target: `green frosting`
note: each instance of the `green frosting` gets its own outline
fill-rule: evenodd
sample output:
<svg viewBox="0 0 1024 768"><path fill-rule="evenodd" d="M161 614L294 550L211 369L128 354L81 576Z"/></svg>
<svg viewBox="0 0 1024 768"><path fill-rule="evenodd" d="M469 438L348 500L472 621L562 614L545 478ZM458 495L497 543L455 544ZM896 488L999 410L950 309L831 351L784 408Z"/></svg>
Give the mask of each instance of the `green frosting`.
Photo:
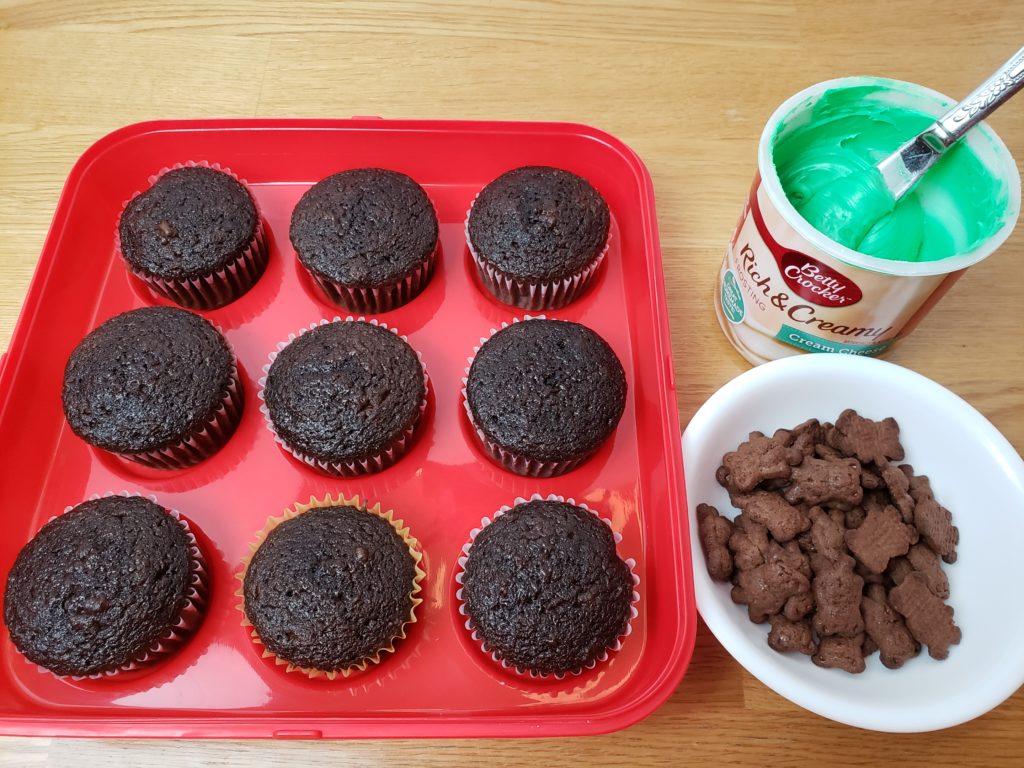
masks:
<svg viewBox="0 0 1024 768"><path fill-rule="evenodd" d="M833 240L862 253L885 259L907 261L935 261L970 251L1001 228L1010 197L1003 181L992 174L963 141L946 152L913 190L895 203L874 165L935 120L934 116L883 101L888 86L870 85L826 91L813 106L809 122L791 127L781 122L773 138L773 157L784 191L794 206L809 223Z"/></svg>

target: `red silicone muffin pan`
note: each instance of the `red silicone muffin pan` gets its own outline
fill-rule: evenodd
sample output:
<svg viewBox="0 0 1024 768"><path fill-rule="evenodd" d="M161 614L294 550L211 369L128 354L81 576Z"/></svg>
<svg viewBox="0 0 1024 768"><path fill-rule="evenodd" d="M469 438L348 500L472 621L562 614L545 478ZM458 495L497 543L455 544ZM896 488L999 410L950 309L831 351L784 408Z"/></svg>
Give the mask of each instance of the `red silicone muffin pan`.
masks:
<svg viewBox="0 0 1024 768"><path fill-rule="evenodd" d="M356 120L167 121L128 126L103 138L82 155L66 183L0 377L0 481L6 510L0 540L0 578L4 579L18 551L50 517L96 493L127 491L154 496L192 521L211 567L210 597L203 625L173 657L139 673L94 681L61 681L18 655L5 630L0 635L0 733L37 735L314 738L347 737L545 736L600 733L626 727L652 712L680 682L693 650L696 624L671 351L651 180L637 156L615 138L589 127L570 124ZM188 160L218 162L248 181L264 216L270 251L267 272L246 295L225 307L202 313L223 330L239 358L247 405L237 432L218 454L191 469L167 472L131 464L89 447L68 429L59 401L63 367L76 343L103 320L128 309L167 303L130 275L114 252L114 229L122 204L161 168ZM424 186L437 209L442 253L434 276L422 294L404 307L375 316L408 337L430 371L431 389L423 428L408 454L380 474L351 479L326 477L292 459L274 441L259 410L256 382L275 344L310 323L348 314L328 304L298 264L287 236L291 210L309 185L336 171L365 165L404 171ZM499 303L480 286L465 243L464 220L474 194L500 173L527 163L562 167L588 178L607 200L613 217L611 248L590 289L571 306L544 314L586 324L608 341L623 363L630 393L617 432L590 461L560 478L520 478L492 463L475 440L459 399L466 361L481 338L524 312ZM255 533L288 505L331 493L378 501L406 521L424 552L423 602L407 639L379 665L345 679L309 679L264 660L241 624L235 575ZM474 644L456 612L454 573L460 549L483 516L532 493L570 496L600 512L622 536L620 555L636 559L640 598L632 633L606 663L564 680L532 680L501 669Z"/></svg>

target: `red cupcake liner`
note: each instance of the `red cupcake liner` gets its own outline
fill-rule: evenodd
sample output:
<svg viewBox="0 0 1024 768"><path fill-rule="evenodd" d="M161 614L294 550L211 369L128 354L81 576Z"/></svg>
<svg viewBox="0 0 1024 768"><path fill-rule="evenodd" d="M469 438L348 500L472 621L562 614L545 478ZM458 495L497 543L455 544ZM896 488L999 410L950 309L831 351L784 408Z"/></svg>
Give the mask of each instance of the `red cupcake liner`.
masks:
<svg viewBox="0 0 1024 768"><path fill-rule="evenodd" d="M484 259L473 247L469 234L469 218L479 193L468 210L464 229L466 242L480 278L485 287L501 302L519 308L534 311L563 308L577 299L588 287L609 250L612 236L610 230L604 246L600 252L577 272L560 279L551 280L518 277L501 270Z"/></svg>
<svg viewBox="0 0 1024 768"><path fill-rule="evenodd" d="M178 650L190 637L202 622L207 601L209 586L209 576L204 556L188 521L176 510L166 510L183 529L190 543L190 587L186 595L187 599L179 614L177 621L160 636L126 663L115 669L84 676L62 676L36 664L37 669L42 673L52 675L58 679L89 680L110 679L122 674L146 668L164 659ZM118 493L93 494L86 500L91 501L116 495L127 497L143 495L125 490ZM160 504L154 495L143 496L156 504ZM64 510L65 514L75 508L69 505Z"/></svg>
<svg viewBox="0 0 1024 768"><path fill-rule="evenodd" d="M125 259L121 248L120 231L120 215L115 229L115 249L131 273L144 282L155 292L188 309L210 310L223 306L241 297L251 288L264 272L269 255L262 216L256 198L248 189L247 183L227 168L207 161L188 161L164 168L148 179L150 187L168 172L187 167L204 167L220 171L229 175L245 187L256 209L256 227L253 237L248 246L223 268L208 275L197 278L170 279L149 273L132 265ZM141 193L137 192L122 204L121 216L128 204Z"/></svg>
<svg viewBox="0 0 1024 768"><path fill-rule="evenodd" d="M629 617L625 628L612 645L578 669L562 673L546 673L519 667L501 658L498 651L489 646L474 626L463 601L463 581L466 562L475 539L486 526L515 507L531 501L557 501L579 507L594 515L611 529L616 546L623 540L621 534L614 531L610 520L602 517L587 505L559 495L551 494L545 497L535 492L529 499L517 497L511 506L504 505L491 516L482 518L479 528L470 530L469 539L462 547L462 554L457 560L458 569L455 574L455 580L459 587L456 593L459 615L465 617L464 626L484 653L496 663L520 676L535 679L550 679L562 680L569 676L577 676L608 660L611 654L621 649L624 639L632 633L632 625L638 614L637 605L640 599L638 589L640 579L635 570L637 562L632 558L625 559L633 581L634 588L631 596Z"/></svg>
<svg viewBox="0 0 1024 768"><path fill-rule="evenodd" d="M439 242L424 263L419 265L409 274L393 282L379 286L365 287L349 286L330 279L307 269L313 280L331 302L349 311L374 314L393 310L409 302L421 293L431 279L440 250Z"/></svg>
<svg viewBox="0 0 1024 768"><path fill-rule="evenodd" d="M264 416L266 426L282 449L301 462L327 475L345 477L356 477L379 472L391 466L408 451L427 406L426 393L429 388L429 378L420 353L414 349L422 369L424 382L424 397L419 405L417 417L411 425L378 453L363 459L339 462L329 462L317 458L288 443L275 429L265 399L265 390L267 375L278 354L293 341L305 333L333 322L363 321L389 331L408 343L407 337L399 334L397 330L378 320L350 316L343 318L337 316L330 320L323 319L289 335L286 341L279 342L269 356L269 362L262 367L264 375L258 380L258 396L261 401L260 411Z"/></svg>
<svg viewBox="0 0 1024 768"><path fill-rule="evenodd" d="M506 469L522 476L545 478L559 476L575 469L587 461L597 451L599 447L581 456L563 460L545 460L528 457L504 447L489 438L475 420L468 399L467 385L469 372L476 355L485 342L500 329L492 328L487 338L480 338L480 344L473 347L473 355L467 359L468 365L464 370L466 375L462 380L463 386L461 392L464 409L481 446L493 460ZM542 315L534 316L527 315L522 318L513 318L510 324L548 318ZM508 328L510 323L502 322L501 329Z"/></svg>
<svg viewBox="0 0 1024 768"><path fill-rule="evenodd" d="M244 405L244 391L239 377L237 360L233 357L229 381L223 391L221 403L205 423L191 432L177 443L157 450L133 453L116 453L122 458L156 469L178 469L190 467L209 457L225 444L234 432L240 420Z"/></svg>

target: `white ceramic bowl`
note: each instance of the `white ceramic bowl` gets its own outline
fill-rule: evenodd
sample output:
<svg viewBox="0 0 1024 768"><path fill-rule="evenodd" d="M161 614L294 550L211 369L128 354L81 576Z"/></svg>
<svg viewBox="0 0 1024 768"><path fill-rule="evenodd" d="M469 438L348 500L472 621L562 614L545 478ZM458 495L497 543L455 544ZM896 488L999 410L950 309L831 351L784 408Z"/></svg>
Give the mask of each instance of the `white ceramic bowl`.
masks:
<svg viewBox="0 0 1024 768"><path fill-rule="evenodd" d="M714 635L738 662L774 691L805 708L833 720L867 729L894 732L920 732L948 727L973 719L999 705L1024 684L1024 612L1019 595L1024 574L1024 463L1006 439L976 410L944 387L908 369L873 359L839 355L809 354L771 362L742 374L717 391L694 416L682 438L690 521L694 580L698 611ZM878 419L892 415L899 421L907 463L930 478L937 500L951 511L960 534L957 563L943 566L950 580L950 603L964 635L945 661L933 661L925 651L898 670L885 669L875 654L867 660L867 670L860 676L818 667L804 654L778 654L766 645L768 626L750 623L745 608L730 601L730 585L713 582L708 575L697 535L696 508L700 502L712 504L730 518L738 514L714 476L723 456L756 429L770 435L776 428L791 427L811 417L832 421L846 408L854 408L865 416Z"/></svg>

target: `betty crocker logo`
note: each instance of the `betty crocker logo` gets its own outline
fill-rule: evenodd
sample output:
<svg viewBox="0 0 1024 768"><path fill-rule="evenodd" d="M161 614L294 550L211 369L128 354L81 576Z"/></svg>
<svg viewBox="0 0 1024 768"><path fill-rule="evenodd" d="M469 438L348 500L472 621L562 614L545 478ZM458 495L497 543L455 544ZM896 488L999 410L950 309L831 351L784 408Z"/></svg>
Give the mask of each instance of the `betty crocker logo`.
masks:
<svg viewBox="0 0 1024 768"><path fill-rule="evenodd" d="M862 293L859 287L847 277L807 255L793 251L783 253L780 262L780 266L785 283L796 293L809 302L822 306L833 307L851 306L861 300Z"/></svg>
<svg viewBox="0 0 1024 768"><path fill-rule="evenodd" d="M824 307L841 307L852 306L863 298L862 290L849 278L808 255L785 248L773 237L765 223L757 197L757 191L761 185L759 173L754 180L748 201L748 206L758 232L776 260L785 282L793 291L807 301Z"/></svg>

